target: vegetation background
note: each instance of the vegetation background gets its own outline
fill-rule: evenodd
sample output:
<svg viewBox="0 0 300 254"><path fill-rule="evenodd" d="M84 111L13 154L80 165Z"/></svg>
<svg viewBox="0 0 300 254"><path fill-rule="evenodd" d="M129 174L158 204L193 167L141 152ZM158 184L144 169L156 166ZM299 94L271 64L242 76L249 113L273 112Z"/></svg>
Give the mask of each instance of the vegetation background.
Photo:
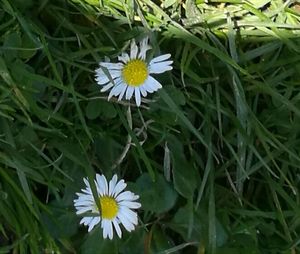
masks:
<svg viewBox="0 0 300 254"><path fill-rule="evenodd" d="M0 0L0 236L0 253L46 253L123 254L158 253L237 254L272 253L293 254L300 253L300 212L299 197L300 175L300 50L299 1L267 0L215 0L211 1L177 0L156 1L144 0ZM154 55L171 52L174 63L173 71L157 77L164 88L145 99L140 109L132 102L130 112L127 101L107 100L107 94L101 93L94 80L94 71L98 63L106 57L113 58L128 48L130 39L140 39L149 35ZM92 176L97 172L105 174L109 178L115 173L130 182L129 188L141 196L142 208L139 212L139 225L134 233L124 233L123 239L103 240L99 227L90 233L80 225L73 206L75 195L83 186L82 177Z"/></svg>

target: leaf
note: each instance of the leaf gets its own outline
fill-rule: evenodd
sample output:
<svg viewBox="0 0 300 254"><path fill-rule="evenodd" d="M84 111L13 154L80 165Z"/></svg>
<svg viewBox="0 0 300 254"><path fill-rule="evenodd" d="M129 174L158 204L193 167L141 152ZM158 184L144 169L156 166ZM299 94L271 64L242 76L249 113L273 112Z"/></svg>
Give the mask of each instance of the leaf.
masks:
<svg viewBox="0 0 300 254"><path fill-rule="evenodd" d="M41 214L41 218L47 228L48 232L52 235L51 236L57 239L61 238L70 237L76 233L79 221L78 223L78 218L75 213L72 210L68 212L66 207L57 207L53 205L53 202L51 206L51 203L48 207L49 211L50 209L51 214L43 213Z"/></svg>
<svg viewBox="0 0 300 254"><path fill-rule="evenodd" d="M88 103L86 107L86 117L92 120L98 118L99 116L104 117L110 119L116 117L117 113L115 109L114 108L113 104L106 101L100 100L93 100L89 102Z"/></svg>
<svg viewBox="0 0 300 254"><path fill-rule="evenodd" d="M5 40L3 46L5 50L4 49L4 54L5 60L8 62L12 62L16 57L17 59L18 51L18 50L21 46L21 40L20 35L16 32L14 32L10 34L6 36L5 35Z"/></svg>
<svg viewBox="0 0 300 254"><path fill-rule="evenodd" d="M158 213L162 213L167 211L171 209L175 204L177 197L177 193L173 190L171 186L165 179L161 174L157 175L156 182L152 181L148 173L145 173L139 177L136 183L133 187L138 195L140 195L140 200L142 205L142 209L153 212Z"/></svg>
<svg viewBox="0 0 300 254"><path fill-rule="evenodd" d="M152 245L153 253L158 253L161 251L163 251L172 247L173 247L172 243L172 239L170 239L166 233L160 227L156 226L155 226L152 233Z"/></svg>
<svg viewBox="0 0 300 254"><path fill-rule="evenodd" d="M88 103L85 109L86 114L87 118L92 120L97 118L100 115L101 111L101 104L99 100L95 100L88 102Z"/></svg>
<svg viewBox="0 0 300 254"><path fill-rule="evenodd" d="M124 254L129 254L127 253L134 254L139 254L144 253L144 245L143 245L145 234L145 230L141 227L135 229L135 231L128 233L127 233L123 231L124 235L121 237L125 239L121 242L120 246L119 253Z"/></svg>
<svg viewBox="0 0 300 254"><path fill-rule="evenodd" d="M114 139L107 135L106 135L95 139L95 149L96 155L103 168L104 169L108 169L112 167L116 162L118 158L122 152L122 146L114 140Z"/></svg>
<svg viewBox="0 0 300 254"><path fill-rule="evenodd" d="M187 233L189 229L190 225L190 220L189 215L191 211L189 206L187 205L180 208L176 213L172 221L169 225L173 230L177 232L182 236L185 241L197 241L206 242L208 238L208 226L209 222L208 219L208 215L206 209L200 208L196 210L194 209L192 210L193 218L193 224L192 231L189 237ZM223 246L227 242L228 236L223 226L216 217L216 240L217 246Z"/></svg>
<svg viewBox="0 0 300 254"><path fill-rule="evenodd" d="M204 218L201 218L198 214L196 217L194 213L194 221L191 234L189 238L188 236L189 224L190 223L189 219L190 210L187 204L186 206L179 208L170 224L169 225L172 229L181 235L185 241L197 241L197 242L201 240L203 235L204 235L205 229Z"/></svg>
<svg viewBox="0 0 300 254"><path fill-rule="evenodd" d="M105 253L110 254L118 254L118 252L116 248L116 246L113 241L107 239L103 239L102 236L102 230L100 226L98 224L95 229L88 233L86 238L84 242L81 246L81 250L80 253L85 254Z"/></svg>
<svg viewBox="0 0 300 254"><path fill-rule="evenodd" d="M39 48L37 48L34 42L29 38L27 34L24 34L22 37L22 48L23 48L19 53L19 57L26 60L32 58L36 53Z"/></svg>
<svg viewBox="0 0 300 254"><path fill-rule="evenodd" d="M173 176L175 189L184 197L189 198L193 196L196 186L196 181L197 177L196 175L196 171L188 161L184 154L183 147L180 141L174 136L169 135L168 142L172 160Z"/></svg>

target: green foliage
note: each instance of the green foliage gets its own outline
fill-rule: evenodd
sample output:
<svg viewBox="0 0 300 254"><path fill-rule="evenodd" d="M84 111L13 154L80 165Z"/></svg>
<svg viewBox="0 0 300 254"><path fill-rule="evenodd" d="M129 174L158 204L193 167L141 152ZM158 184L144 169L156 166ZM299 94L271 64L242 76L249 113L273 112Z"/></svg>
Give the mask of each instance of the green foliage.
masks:
<svg viewBox="0 0 300 254"><path fill-rule="evenodd" d="M154 183L147 173L140 176L137 180L136 185L135 192L140 194L141 202L142 206L145 211L149 211L155 213L161 213L166 212L171 209L174 205L177 197L177 194L165 180L162 175L158 175Z"/></svg>
<svg viewBox="0 0 300 254"><path fill-rule="evenodd" d="M295 1L162 1L113 1L53 0L21 1L3 0L0 4L0 217L0 253L122 253L221 253L300 253L299 240L300 211L299 204L300 121L299 84L300 59L299 52L299 4ZM94 79L94 71L100 61L108 57L114 62L116 56L128 48L129 39L150 36L154 55L172 53L173 71L156 77L163 84L163 89L147 97L139 109L133 104L128 112L129 101L107 100L107 93L101 93ZM80 225L73 206L75 195L83 186L82 177L92 178L96 172L111 176L116 173L130 183L128 187L140 196L139 225L135 231L130 233L123 231L123 239L104 240L99 225L90 233Z"/></svg>

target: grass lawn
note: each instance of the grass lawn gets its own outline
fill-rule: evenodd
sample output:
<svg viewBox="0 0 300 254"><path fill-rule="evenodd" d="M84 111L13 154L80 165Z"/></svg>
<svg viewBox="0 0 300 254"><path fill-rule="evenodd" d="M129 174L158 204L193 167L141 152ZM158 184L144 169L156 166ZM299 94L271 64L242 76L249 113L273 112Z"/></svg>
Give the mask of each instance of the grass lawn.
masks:
<svg viewBox="0 0 300 254"><path fill-rule="evenodd" d="M154 0L1 0L0 8L0 253L17 253L150 254L295 254L300 253L300 50L300 1L268 0L185 0ZM102 221L123 209L116 197L100 195L96 174L102 174L109 181L116 175L127 183L127 189L140 197L134 202L132 218L137 220L132 231L119 219L122 234L121 239L114 225L112 240L105 238ZM129 71L119 70L120 56L126 58L125 52L133 54L135 41L140 51L145 38L149 38L146 59L137 61ZM86 187L93 209L79 215L73 202ZM145 79L150 75L162 85L161 89L148 88L146 97L139 83L135 84L126 73L134 80ZM118 71L120 77L135 94L118 97L115 76ZM81 223L82 217L99 218L92 230ZM163 65L150 60L163 55L173 68L160 69ZM101 93L104 78L111 87ZM147 66L146 72L139 72L141 66ZM95 69L102 79L95 79ZM137 98L142 95L140 107Z"/></svg>

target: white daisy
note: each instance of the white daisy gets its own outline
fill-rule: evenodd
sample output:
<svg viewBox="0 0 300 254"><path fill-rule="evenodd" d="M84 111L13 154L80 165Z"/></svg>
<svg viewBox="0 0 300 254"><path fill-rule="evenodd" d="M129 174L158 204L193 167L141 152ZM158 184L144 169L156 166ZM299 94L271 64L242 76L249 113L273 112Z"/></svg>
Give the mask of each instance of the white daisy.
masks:
<svg viewBox="0 0 300 254"><path fill-rule="evenodd" d="M171 70L173 61L167 60L172 56L169 54L165 54L154 58L148 63L146 60L146 52L151 48L148 44L148 38L144 38L140 43L139 49L134 39L131 44L130 55L126 53L123 53L118 57L119 63L99 62L100 68L96 69L96 80L99 85L103 86L100 92L104 92L111 89L108 97L108 101L113 96L118 96L118 100L122 99L124 95L127 100L130 100L134 93L137 106L140 106L141 102L141 95L146 97L148 93L152 93L163 87L160 83L149 74L159 74Z"/></svg>
<svg viewBox="0 0 300 254"><path fill-rule="evenodd" d="M134 202L140 197L129 191L124 191L127 185L123 179L117 182L117 175L114 175L108 185L108 183L104 175L96 174L95 186L96 185L101 207L101 213L99 212L88 181L85 177L83 180L86 185L86 189L81 189L82 193L76 193L78 198L74 200L74 205L77 211L76 214L91 213L81 219L80 224L88 225L88 233L94 228L94 226L101 222L101 227L103 230L103 238L113 238L113 226L118 235L121 239L122 234L121 229L119 224L123 224L124 228L129 232L135 229L135 227L138 223L137 213L131 209L137 209L141 207L140 202Z"/></svg>

